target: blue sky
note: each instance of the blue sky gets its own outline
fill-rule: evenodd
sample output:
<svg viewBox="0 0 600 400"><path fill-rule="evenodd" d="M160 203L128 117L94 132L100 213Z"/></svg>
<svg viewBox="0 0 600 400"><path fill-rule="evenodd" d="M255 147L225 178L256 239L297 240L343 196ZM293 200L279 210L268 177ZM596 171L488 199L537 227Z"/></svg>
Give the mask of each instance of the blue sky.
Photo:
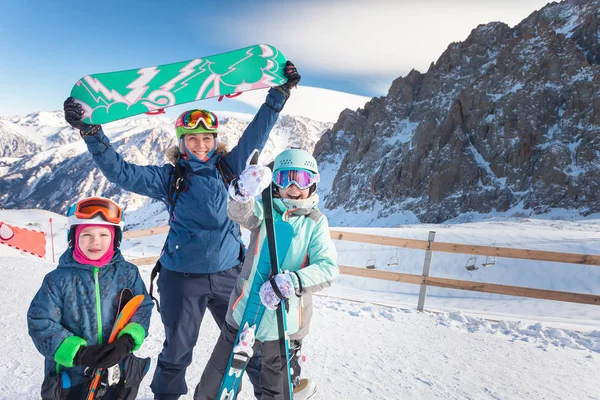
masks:
<svg viewBox="0 0 600 400"><path fill-rule="evenodd" d="M220 1L216 2L186 1L118 1L4 0L0 7L0 116L60 109L75 82L84 75L176 62L219 53L258 43L268 43L276 46L297 65L303 77L302 85L325 88L365 96L385 95L393 79L406 75L413 67L424 72L430 63L437 59L450 42L464 40L478 24L498 20L514 25L545 4L546 0L470 0L448 1L433 0L418 2L404 0L338 1ZM241 102L230 101L226 104L208 100L202 107L250 113L254 108Z"/></svg>

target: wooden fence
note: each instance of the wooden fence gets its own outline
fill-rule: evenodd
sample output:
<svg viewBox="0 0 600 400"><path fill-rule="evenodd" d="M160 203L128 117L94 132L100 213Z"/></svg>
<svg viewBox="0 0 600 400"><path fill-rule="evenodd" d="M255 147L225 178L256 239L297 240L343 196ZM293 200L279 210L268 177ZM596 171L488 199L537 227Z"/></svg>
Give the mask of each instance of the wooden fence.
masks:
<svg viewBox="0 0 600 400"><path fill-rule="evenodd" d="M534 298L584 304L600 305L600 295L578 293L539 289L433 277L429 276L431 260L433 252L441 252L488 256L586 265L591 266L600 266L600 255L579 254L488 246L435 242L435 232L430 232L428 240L421 240L398 238L384 236L350 232L331 229L330 234L333 240L347 241L410 249L422 250L426 251L423 274L418 275L376 270L346 266L340 266L340 272L346 275L407 283L421 285L419 301L416 309L423 310L428 286ZM170 230L168 226L128 232L124 232L124 239L129 239L166 233ZM137 265L143 265L154 264L159 257L147 257L130 260Z"/></svg>

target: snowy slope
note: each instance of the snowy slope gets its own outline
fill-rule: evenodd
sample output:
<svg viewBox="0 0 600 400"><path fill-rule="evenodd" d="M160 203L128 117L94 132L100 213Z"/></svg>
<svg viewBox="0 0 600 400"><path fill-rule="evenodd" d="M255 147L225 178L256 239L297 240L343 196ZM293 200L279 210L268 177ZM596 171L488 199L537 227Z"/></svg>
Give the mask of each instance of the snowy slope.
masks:
<svg viewBox="0 0 600 400"><path fill-rule="evenodd" d="M503 322L493 323L456 313L432 314L320 297L315 300L315 315L311 334L303 345L309 361L305 365L305 375L314 378L320 387L322 400L347 399L402 399L411 398L434 399L492 398L503 399L565 399L598 398L597 383L600 377L600 330L585 334L572 331L548 328L541 325L518 326ZM0 368L0 399L38 399L43 367L42 359L27 336L26 315L28 304L41 282L43 275L53 268L51 264L19 257L1 257L3 266L0 270L0 293L4 301L0 304L0 329L3 339L0 343L3 362ZM218 334L216 324L208 316L203 325L192 365L188 370L188 385L192 392L202 372ZM154 312L149 336L139 355L152 357L153 365L141 388L139 399L151 399L150 378L164 337L159 315ZM141 268L144 279L148 284L150 268ZM251 400L247 389L238 399ZM190 394L181 399L192 399Z"/></svg>
<svg viewBox="0 0 600 400"><path fill-rule="evenodd" d="M600 378L600 307L463 292L440 292L428 297L426 307L440 312L416 313L416 286L340 276L335 285L316 299L314 323L305 345L308 362L305 367L306 375L315 378L321 388L321 399L404 399L408 398L481 399L599 399L597 383ZM42 359L27 336L26 310L44 275L55 267L52 263L34 258L0 245L0 291L3 301L0 305L0 351L4 360L0 369L0 399L36 399L42 377ZM518 221L496 220L469 224L416 226L399 229L352 229L361 232L422 239L430 229L438 232L437 241L453 241L561 251L597 253L598 221L578 222L528 220ZM497 266L467 274L463 262L469 257L434 253L432 276L447 276L527 286L552 286L556 289L598 293L598 266L575 271L573 265L547 264L528 267L518 260L498 260ZM401 255L399 267L391 268L385 265L394 252L337 242L340 264L360 266L370 257L376 257L378 268L417 273L422 269L423 254ZM48 218L53 217L56 254L65 249L65 218L52 213L34 210L0 210L0 221L45 229ZM205 321L188 375L188 387L193 391L219 332L211 317ZM122 248L127 259L159 253L164 235L127 240ZM152 357L155 362L164 338L159 315L154 312L149 338L139 354ZM128 222L140 226L143 219L153 219L153 210L142 215L141 210L129 214ZM152 399L148 376L143 383L139 399ZM149 285L150 265L139 268L145 281ZM246 389L240 400L251 398Z"/></svg>

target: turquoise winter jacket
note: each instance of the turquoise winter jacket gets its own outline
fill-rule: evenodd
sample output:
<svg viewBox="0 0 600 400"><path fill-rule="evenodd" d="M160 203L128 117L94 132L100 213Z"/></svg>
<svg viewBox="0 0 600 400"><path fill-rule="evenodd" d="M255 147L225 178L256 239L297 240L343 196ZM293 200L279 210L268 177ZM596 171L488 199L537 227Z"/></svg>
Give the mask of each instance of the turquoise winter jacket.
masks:
<svg viewBox="0 0 600 400"><path fill-rule="evenodd" d="M294 227L294 237L291 245L281 266L281 270L296 271L303 290L299 293L300 285L293 274L294 285L300 297L292 296L289 300L289 310L287 316L287 332L291 340L299 340L307 335L312 315L312 293L329 286L340 271L336 263L337 255L335 246L330 236L327 218L317 209L288 211L281 199L274 198L274 221L283 220L288 222ZM243 314L258 263L258 255L266 237L266 232L262 201L252 199L246 203L237 202L229 197L228 212L230 218L251 231L251 237L243 267L231 297L226 321L238 329ZM279 339L276 315L276 311L266 310L255 336L258 341L270 341Z"/></svg>

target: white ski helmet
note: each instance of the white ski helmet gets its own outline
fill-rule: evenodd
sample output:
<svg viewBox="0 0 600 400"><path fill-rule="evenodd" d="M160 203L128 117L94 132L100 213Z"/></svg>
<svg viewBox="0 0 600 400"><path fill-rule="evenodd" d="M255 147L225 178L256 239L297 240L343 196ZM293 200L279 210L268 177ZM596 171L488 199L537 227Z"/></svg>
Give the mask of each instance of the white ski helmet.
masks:
<svg viewBox="0 0 600 400"><path fill-rule="evenodd" d="M76 229L73 229L74 226L89 224L115 226L114 243L114 250L118 249L122 240L122 234L124 226L124 214L122 208L110 199L102 197L92 197L84 199L72 204L67 212L69 230L68 231L68 239L69 247L73 247L75 243L75 235Z"/></svg>

